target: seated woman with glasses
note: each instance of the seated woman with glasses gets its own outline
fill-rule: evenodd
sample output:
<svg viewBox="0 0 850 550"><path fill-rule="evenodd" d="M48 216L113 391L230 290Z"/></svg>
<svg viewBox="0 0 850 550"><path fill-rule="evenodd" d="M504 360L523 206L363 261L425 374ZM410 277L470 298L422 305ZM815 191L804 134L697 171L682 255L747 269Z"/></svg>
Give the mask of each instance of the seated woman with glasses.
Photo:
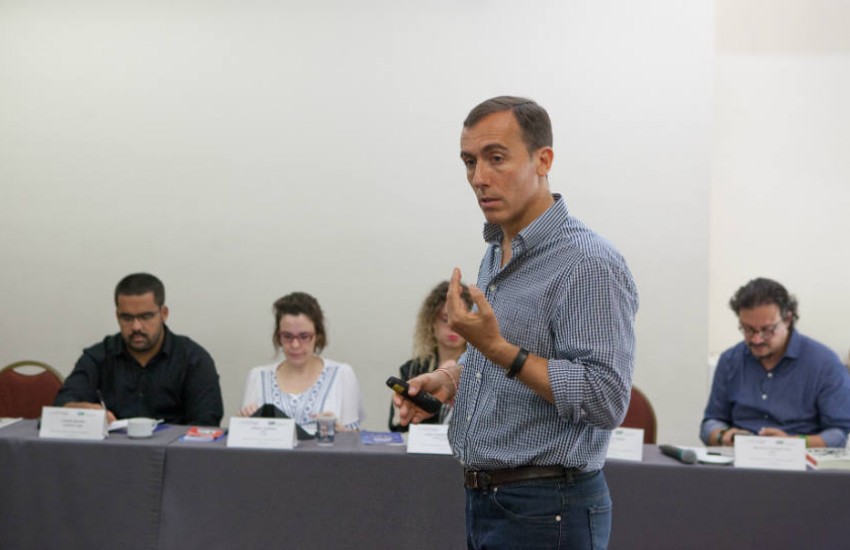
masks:
<svg viewBox="0 0 850 550"><path fill-rule="evenodd" d="M238 416L251 416L264 404L274 405L310 434L315 434L316 428L315 416L322 413L333 413L337 418L337 429L342 430L358 430L364 417L362 400L358 381L351 366L324 358L319 355L327 343L323 313L316 299L310 295L302 292L295 292L278 299L273 306L275 325L272 341L276 349L284 354L283 361L253 368L247 377L242 408L238 412Z"/></svg>
<svg viewBox="0 0 850 550"><path fill-rule="evenodd" d="M415 328L413 349L414 357L403 364L399 369L401 378L407 380L424 373L433 371L446 361L457 361L466 349L466 340L449 328L446 310L446 299L449 285L448 281L443 281L433 288L420 307ZM452 410L450 405L444 404L438 414L426 419L423 423L444 423L448 421ZM408 427L399 425L398 409L391 403L389 422L390 431L407 431ZM467 287L462 285L462 297L468 308L472 308L472 300Z"/></svg>

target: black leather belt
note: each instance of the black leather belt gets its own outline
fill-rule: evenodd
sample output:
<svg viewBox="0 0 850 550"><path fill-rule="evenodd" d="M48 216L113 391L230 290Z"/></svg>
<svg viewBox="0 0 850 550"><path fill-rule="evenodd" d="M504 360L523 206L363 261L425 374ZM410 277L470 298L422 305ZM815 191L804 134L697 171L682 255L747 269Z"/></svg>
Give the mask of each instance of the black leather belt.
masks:
<svg viewBox="0 0 850 550"><path fill-rule="evenodd" d="M527 466L514 468L489 470L464 470L464 486L469 489L476 489L485 491L489 488L504 484L540 479L557 478L569 478L579 473L579 469L571 469L560 466Z"/></svg>

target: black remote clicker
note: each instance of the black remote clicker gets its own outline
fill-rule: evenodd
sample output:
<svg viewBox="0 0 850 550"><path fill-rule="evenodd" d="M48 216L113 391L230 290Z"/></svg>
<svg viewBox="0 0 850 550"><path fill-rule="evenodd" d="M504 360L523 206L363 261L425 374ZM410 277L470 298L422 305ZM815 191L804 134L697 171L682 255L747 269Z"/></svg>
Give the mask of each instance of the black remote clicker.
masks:
<svg viewBox="0 0 850 550"><path fill-rule="evenodd" d="M416 405L427 412L433 414L438 412L442 404L439 400L427 392L421 391L414 396L408 394L409 385L403 380L394 376L390 376L386 382L387 386L397 393L408 399Z"/></svg>

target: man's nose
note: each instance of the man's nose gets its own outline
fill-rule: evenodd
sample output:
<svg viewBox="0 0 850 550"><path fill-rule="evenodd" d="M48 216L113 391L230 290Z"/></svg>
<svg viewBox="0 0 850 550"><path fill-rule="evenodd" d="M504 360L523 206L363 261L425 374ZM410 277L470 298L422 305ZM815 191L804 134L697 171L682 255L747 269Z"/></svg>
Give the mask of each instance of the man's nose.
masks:
<svg viewBox="0 0 850 550"><path fill-rule="evenodd" d="M482 187L487 185L485 175L486 177L486 166L481 162L476 163L470 180L473 187L477 188Z"/></svg>
<svg viewBox="0 0 850 550"><path fill-rule="evenodd" d="M142 323L139 317L134 317L131 326L134 331L139 330L143 327Z"/></svg>

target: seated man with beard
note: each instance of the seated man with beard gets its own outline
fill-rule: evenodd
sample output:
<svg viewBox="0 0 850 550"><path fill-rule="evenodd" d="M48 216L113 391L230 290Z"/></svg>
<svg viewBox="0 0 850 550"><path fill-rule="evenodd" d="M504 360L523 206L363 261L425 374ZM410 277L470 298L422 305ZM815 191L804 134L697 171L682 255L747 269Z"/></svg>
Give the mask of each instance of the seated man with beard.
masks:
<svg viewBox="0 0 850 550"><path fill-rule="evenodd" d="M176 335L165 325L168 315L163 284L157 277L146 273L130 274L120 281L115 290L116 315L120 332L85 350L55 399L55 406L98 409L106 407L109 422L119 418L144 417L163 419L166 423L218 426L223 415L223 405L218 375L212 358L202 347L187 337Z"/></svg>
<svg viewBox="0 0 850 550"><path fill-rule="evenodd" d="M797 301L780 283L766 278L756 278L740 288L729 302L738 319L738 325L744 340L721 354L701 427L701 439L707 445L732 445L736 434L782 437L805 437L807 447L844 447L850 430L850 375L836 354L824 345L797 331Z"/></svg>

